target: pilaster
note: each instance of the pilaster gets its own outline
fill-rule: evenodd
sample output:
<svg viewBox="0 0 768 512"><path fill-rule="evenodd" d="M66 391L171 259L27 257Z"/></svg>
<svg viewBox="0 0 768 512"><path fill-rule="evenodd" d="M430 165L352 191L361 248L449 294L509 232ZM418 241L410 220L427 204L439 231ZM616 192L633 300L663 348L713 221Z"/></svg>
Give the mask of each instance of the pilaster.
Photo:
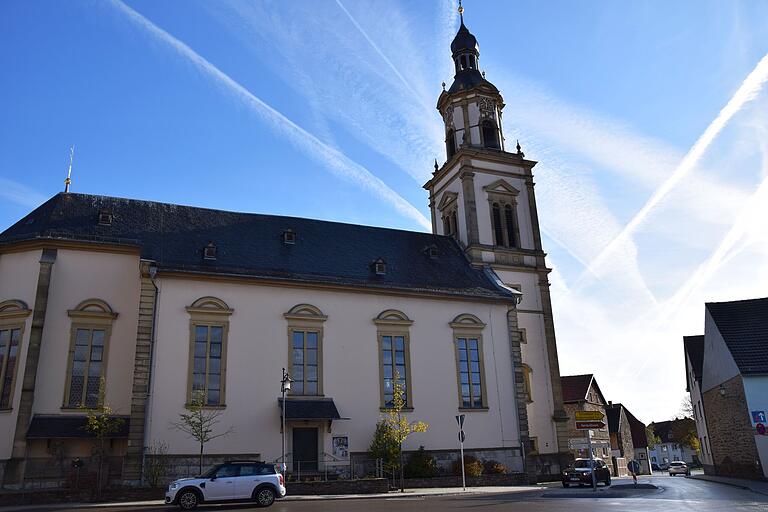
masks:
<svg viewBox="0 0 768 512"><path fill-rule="evenodd" d="M476 207L474 180L475 174L470 171L460 171L460 177L462 184L464 203L465 222L467 230L468 245L479 243L479 231Z"/></svg>
<svg viewBox="0 0 768 512"><path fill-rule="evenodd" d="M3 476L3 485L23 485L25 474L26 451L27 445L26 440L27 430L31 421L39 359L41 350L43 330L46 316L52 270L58 252L54 249L43 249L41 256L29 341L24 367L22 386L16 425L14 433L11 459L7 461Z"/></svg>
<svg viewBox="0 0 768 512"><path fill-rule="evenodd" d="M150 273L150 268L153 262L142 260L140 266L141 283L138 308L139 312L134 363L130 425L123 477L126 483L135 484L140 483L143 478L144 452L146 444L145 433L147 409L151 380L152 353L154 338L154 326L157 303L157 289Z"/></svg>
<svg viewBox="0 0 768 512"><path fill-rule="evenodd" d="M524 457L525 465L524 471L528 474L529 481L536 482L536 476L535 467L527 463L528 457L531 450L530 436L527 409L527 404L528 396L525 389L525 377L523 372L523 368L521 344L521 334L519 329L517 313L515 309L510 309L507 314L512 368L513 369L515 402L518 420L518 426L522 452Z"/></svg>

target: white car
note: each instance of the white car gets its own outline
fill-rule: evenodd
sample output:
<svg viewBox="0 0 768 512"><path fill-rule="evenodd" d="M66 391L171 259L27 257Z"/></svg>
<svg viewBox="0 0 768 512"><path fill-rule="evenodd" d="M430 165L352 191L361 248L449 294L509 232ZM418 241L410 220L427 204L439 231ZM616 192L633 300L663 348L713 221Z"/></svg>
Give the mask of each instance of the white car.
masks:
<svg viewBox="0 0 768 512"><path fill-rule="evenodd" d="M183 510L192 510L202 503L234 501L255 501L258 506L265 507L272 505L275 499L284 497L286 493L284 478L276 469L275 465L257 461L231 461L213 467L201 477L180 479L171 483L166 491L165 498L165 503L179 506Z"/></svg>
<svg viewBox="0 0 768 512"><path fill-rule="evenodd" d="M673 476L679 474L690 475L690 470L687 465L684 461L674 461L669 463L668 472L669 470L669 476Z"/></svg>

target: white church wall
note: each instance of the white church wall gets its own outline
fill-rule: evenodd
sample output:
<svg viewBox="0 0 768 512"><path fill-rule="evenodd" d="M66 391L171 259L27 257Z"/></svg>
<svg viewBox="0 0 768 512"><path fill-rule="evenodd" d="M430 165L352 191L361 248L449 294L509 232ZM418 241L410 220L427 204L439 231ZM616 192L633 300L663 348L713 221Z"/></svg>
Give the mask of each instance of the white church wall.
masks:
<svg viewBox="0 0 768 512"><path fill-rule="evenodd" d="M107 350L106 383L106 400L117 414L130 415L133 366L135 352L140 288L138 255L133 255L60 249L53 267L36 386L33 412L37 414L57 414L68 413L83 414L80 410L62 410L69 352L72 320L68 315L68 310L73 309L86 299L96 298L107 302L118 316L113 323Z"/></svg>
<svg viewBox="0 0 768 512"><path fill-rule="evenodd" d="M351 419L334 421L331 434L321 429L321 452L332 453L331 439L333 435L348 435L350 452L366 452L376 425L381 416L377 329L372 319L386 309L399 309L414 321L410 329L410 364L414 411L408 417L428 422L431 426L426 434L413 434L406 444L406 449L457 449L455 417L458 412L458 390L452 328L447 324L458 314L471 312L487 324L482 333L488 410L467 412L467 448L495 448L520 446L506 320L506 306L470 302L267 286L161 278L154 375L148 441L161 440L168 443L171 453L196 453L197 447L181 433L168 427L183 410L187 391L189 347L189 317L184 308L202 296L215 296L225 301L234 311L230 318L227 358L226 403L221 420L220 428L235 427L231 435L212 441L206 448L207 453L259 453L266 460L275 460L280 454L279 410L278 405L280 368L288 366L287 322L282 315L297 304L308 303L320 308L328 318L323 325L323 392L326 397L332 397L342 417ZM291 451L289 434L287 452Z"/></svg>
<svg viewBox="0 0 768 512"><path fill-rule="evenodd" d="M7 300L20 300L26 303L30 310L34 308L41 250L25 251L0 255L0 302ZM23 336L17 358L16 379L11 407L6 410L0 410L0 432L5 433L0 438L0 460L8 459L11 455L19 405L24 368L31 330L32 315L30 314L25 320Z"/></svg>

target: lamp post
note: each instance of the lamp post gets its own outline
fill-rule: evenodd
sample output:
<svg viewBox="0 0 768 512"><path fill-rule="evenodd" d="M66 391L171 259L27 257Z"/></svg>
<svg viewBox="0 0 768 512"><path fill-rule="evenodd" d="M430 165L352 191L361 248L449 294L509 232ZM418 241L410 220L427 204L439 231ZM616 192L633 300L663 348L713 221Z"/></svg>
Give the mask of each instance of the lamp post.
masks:
<svg viewBox="0 0 768 512"><path fill-rule="evenodd" d="M284 479L286 476L286 447L285 443L286 421L286 413L287 405L285 397L287 391L291 390L291 382L293 382L285 368L282 368L281 388L282 402L282 472Z"/></svg>

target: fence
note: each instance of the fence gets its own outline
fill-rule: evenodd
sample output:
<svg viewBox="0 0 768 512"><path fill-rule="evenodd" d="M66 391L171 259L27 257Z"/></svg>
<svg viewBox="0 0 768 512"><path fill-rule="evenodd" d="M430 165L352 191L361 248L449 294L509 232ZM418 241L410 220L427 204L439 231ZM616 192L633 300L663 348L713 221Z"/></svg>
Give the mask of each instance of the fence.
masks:
<svg viewBox="0 0 768 512"><path fill-rule="evenodd" d="M381 459L359 459L352 457L348 459L340 459L330 456L324 456L316 460L295 461L289 459L285 466L288 482L352 480L364 478L384 478L383 463ZM274 464L280 464L279 458Z"/></svg>

